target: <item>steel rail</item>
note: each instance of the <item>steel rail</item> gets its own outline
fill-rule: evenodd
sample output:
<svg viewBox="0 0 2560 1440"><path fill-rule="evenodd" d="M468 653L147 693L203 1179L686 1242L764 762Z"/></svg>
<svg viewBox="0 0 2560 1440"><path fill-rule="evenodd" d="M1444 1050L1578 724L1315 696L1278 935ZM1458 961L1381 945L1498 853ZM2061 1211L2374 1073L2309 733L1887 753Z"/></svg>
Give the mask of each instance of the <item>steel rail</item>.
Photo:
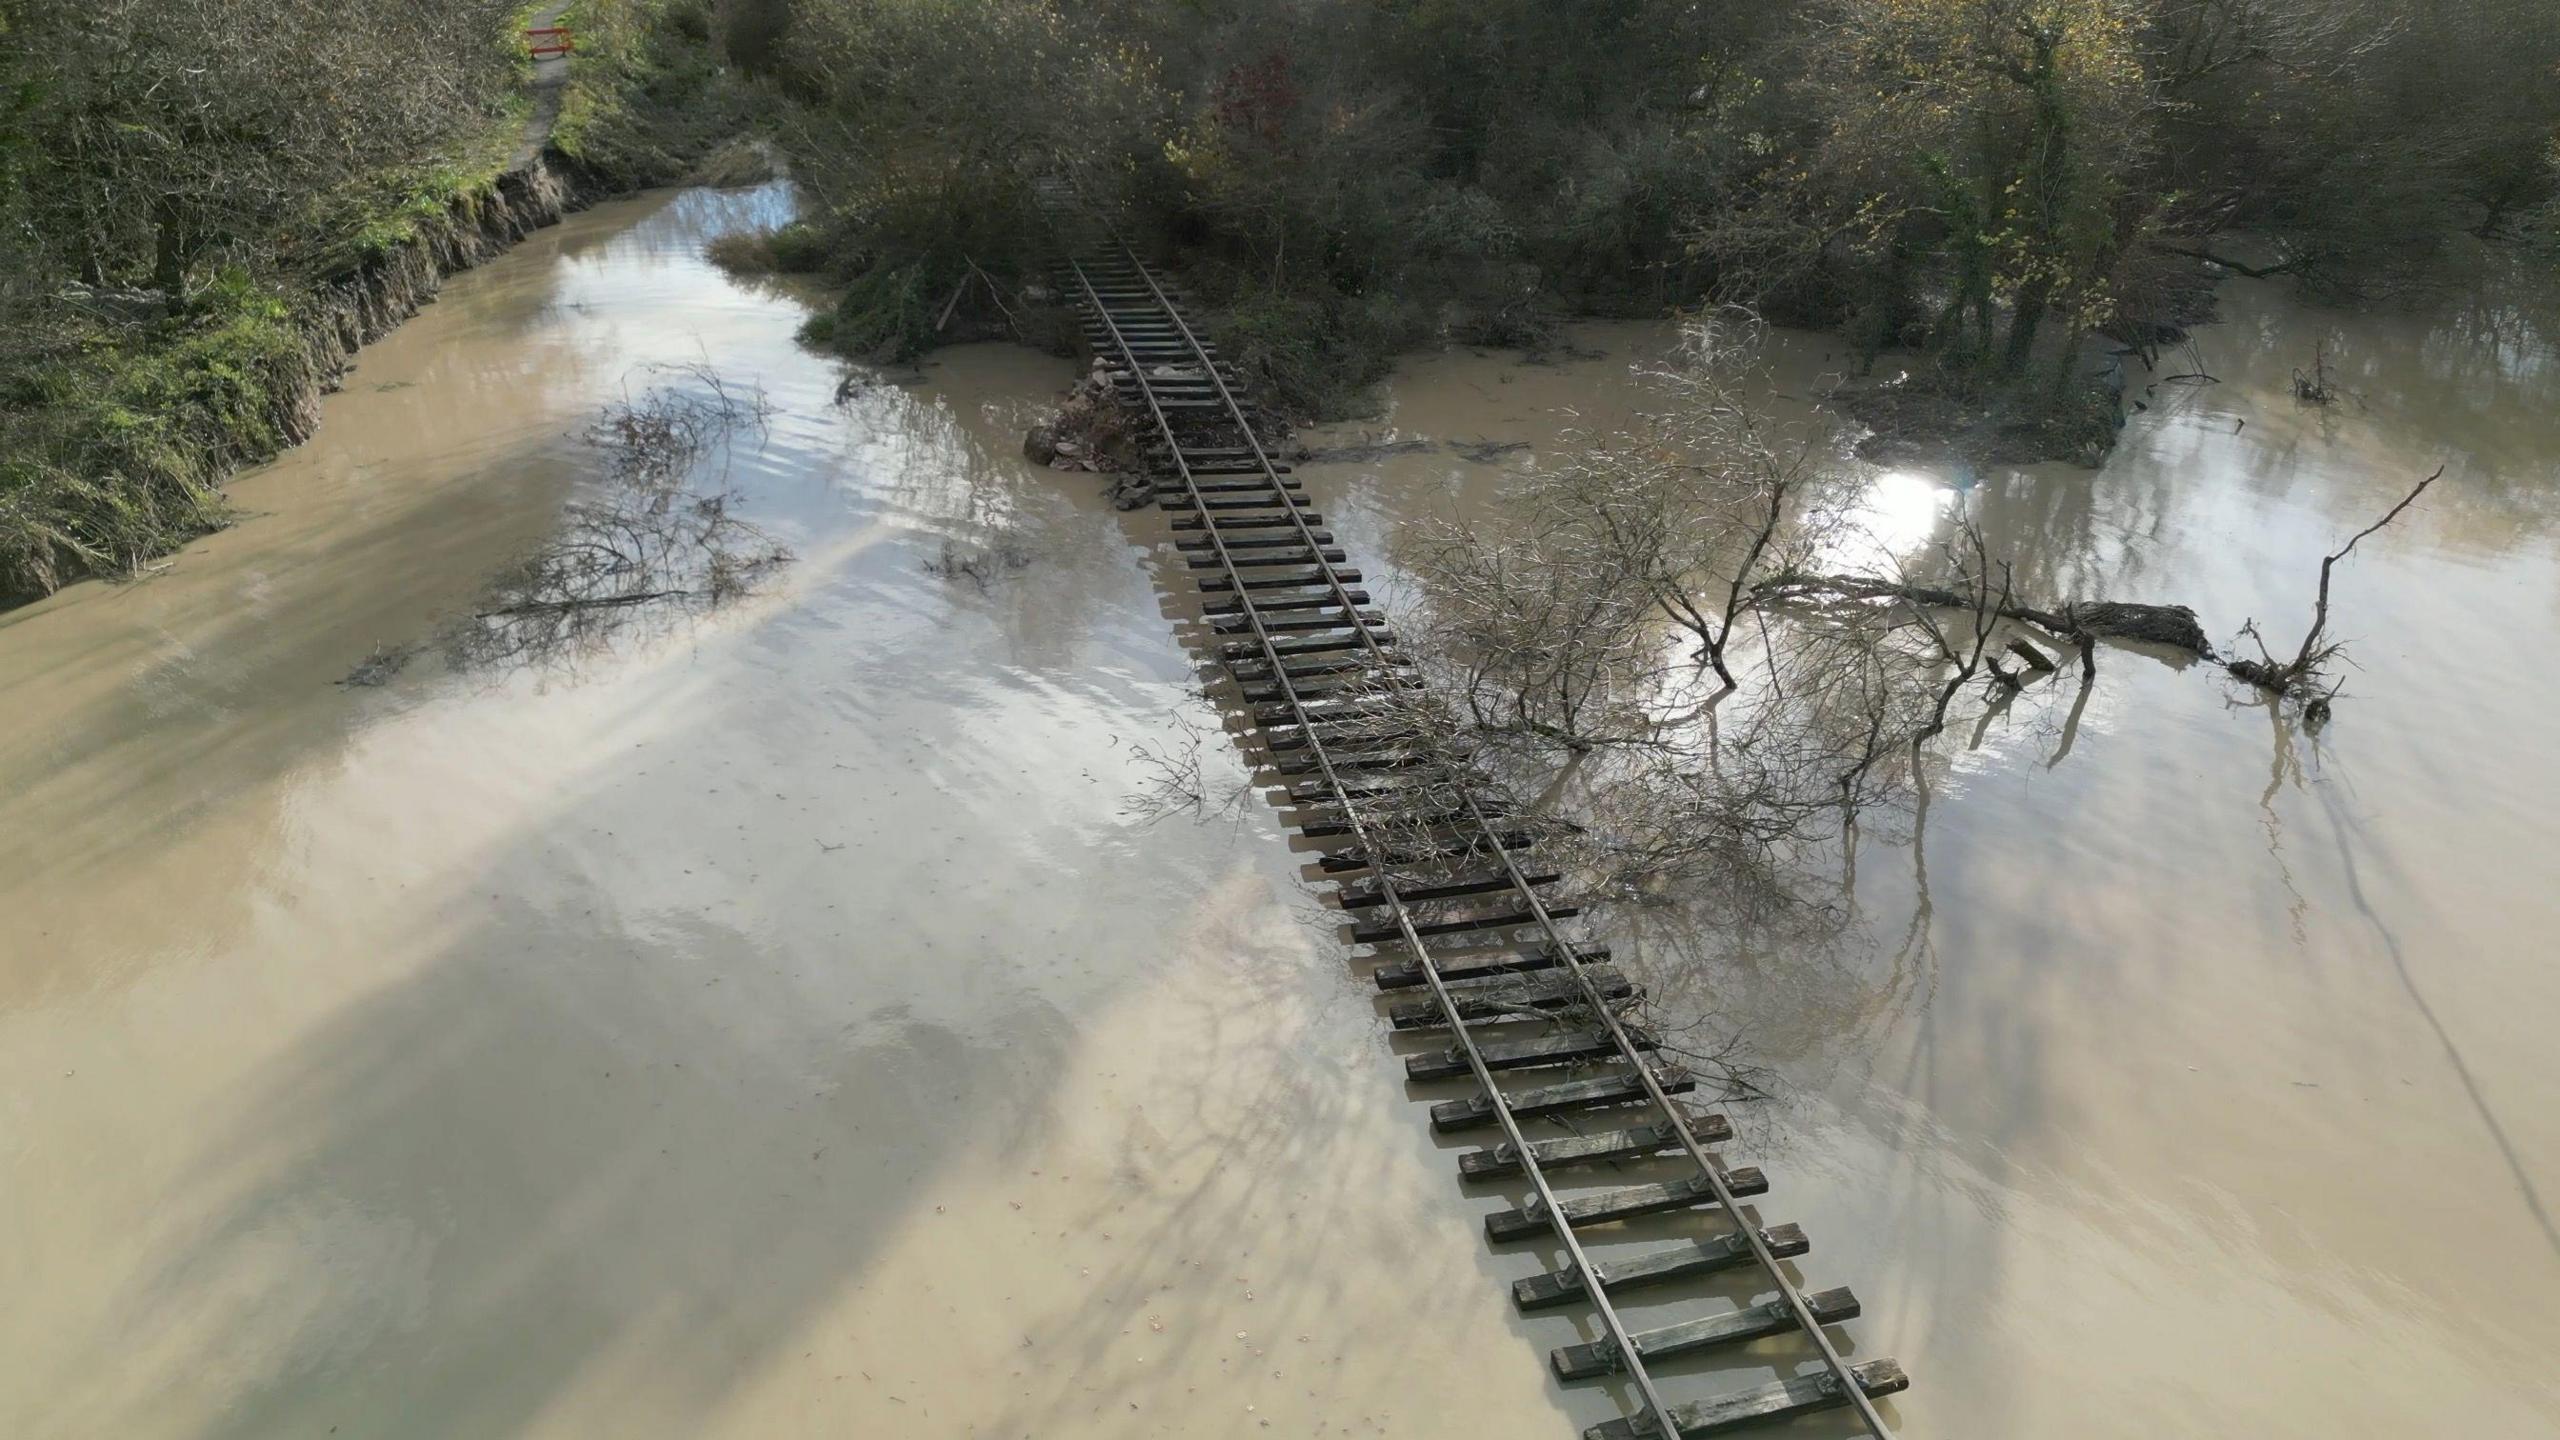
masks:
<svg viewBox="0 0 2560 1440"><path fill-rule="evenodd" d="M1674 1104L1649 1066L1638 1061L1634 1067L1639 1081L1655 1107L1664 1112L1686 1152L1709 1183L1719 1206L1738 1230L1765 1273L1774 1282L1801 1329L1815 1344L1825 1365L1874 1440L1892 1440L1891 1431L1860 1382L1819 1321L1799 1287L1779 1269L1780 1261L1758 1228L1741 1214L1734 1192L1693 1131L1687 1113ZM1496 854L1512 883L1596 1003L1592 1006L1623 1055L1638 1054L1613 1009L1602 1003L1579 958L1508 850ZM1489 834L1494 833L1491 823L1479 808L1472 793L1461 787L1459 792L1472 819ZM1602 1288L1598 1277L1585 1269L1584 1287L1595 1292ZM1632 1363L1633 1348L1618 1339L1621 1363Z"/></svg>
<svg viewBox="0 0 2560 1440"><path fill-rule="evenodd" d="M1745 1241L1759 1265L1784 1298L1800 1330L1812 1340L1827 1370L1874 1440L1892 1440L1892 1432L1796 1284L1779 1267L1781 1262L1757 1227L1744 1216L1724 1173L1695 1135L1686 1112L1675 1105L1598 986L1591 980L1577 946L1567 938L1508 848L1499 845L1499 832L1481 809L1471 787L1453 786L1479 832L1494 842L1493 851L1512 887L1528 905L1551 950L1563 961L1584 992L1588 1004L1655 1107L1664 1113L1689 1158L1707 1181L1721 1210ZM1254 430L1188 324L1135 253L1115 237L1135 270L1202 364L1277 494L1281 492L1278 474ZM1621 1364L1635 1374L1641 1359L1630 1339L1613 1325L1612 1341ZM1576 1250L1576 1264L1586 1289L1608 1314L1600 1279ZM1344 609L1372 655L1386 658L1367 624L1347 602ZM1559 1233L1570 1228L1543 1185L1540 1199ZM1645 1387L1671 1440L1679 1435L1647 1383ZM1454 1032L1466 1029L1444 994L1441 1002ZM1517 1134L1525 1168L1536 1168ZM1311 529L1288 507L1301 532ZM1388 883L1383 867L1377 873L1383 891ZM1489 1084L1497 1109L1508 1111ZM1409 935L1408 943L1419 952L1420 942Z"/></svg>
<svg viewBox="0 0 2560 1440"><path fill-rule="evenodd" d="M1454 786L1476 828L1495 843L1493 851L1511 885L1527 903L1549 945L1582 987L1590 1007L1654 1105L1668 1118L1685 1152L1707 1180L1719 1207L1744 1239L1758 1263L1786 1301L1800 1329L1811 1338L1823 1362L1874 1440L1891 1440L1890 1429L1798 1287L1779 1269L1779 1258L1742 1212L1723 1172L1696 1137L1686 1113L1673 1102L1585 967L1577 946L1568 940L1509 850L1498 843L1499 834L1467 786ZM1143 261L1116 234L1113 238L1202 364L1274 489L1285 497L1279 476L1254 429L1180 311L1164 293ZM1641 1359L1625 1334L1612 1334L1621 1362L1633 1374ZM1369 627L1347 603L1344 610L1374 656L1385 657ZM1576 1256L1586 1289L1598 1299L1603 1288L1597 1275ZM1541 1187L1551 1223L1562 1233L1570 1227ZM1466 1028L1443 996L1443 1008L1456 1032ZM1311 530L1292 507L1287 507L1302 533ZM1666 1427L1666 1435L1677 1440L1677 1427ZM1387 884L1383 868L1378 872L1382 890ZM1523 1146L1524 1167L1534 1167Z"/></svg>
<svg viewBox="0 0 2560 1440"><path fill-rule="evenodd" d="M1384 903L1442 1010L1476 1080L1491 1101L1493 1111L1576 1269L1587 1277L1593 1274L1590 1258L1570 1225L1517 1117L1511 1111L1424 939L1419 933L1387 867L1380 865L1374 871ZM1252 598L1218 530L1214 513L1200 504L1202 531L1235 588L1238 605L1329 789L1343 802L1343 814L1355 844L1372 857L1380 854L1340 778ZM1216 364L1144 265L1124 244L1122 249L1164 313L1171 318L1213 382L1324 577L1351 628L1357 628L1373 657L1386 658L1303 515L1290 499L1241 406L1217 374ZM1175 468L1196 506L1203 499L1177 436L1156 399L1142 364L1081 263L1071 261L1089 302L1107 326L1166 444ZM1601 1286L1590 1282L1586 1288L1664 1440L1682 1440L1679 1425L1633 1344L1630 1330Z"/></svg>
<svg viewBox="0 0 2560 1440"><path fill-rule="evenodd" d="M1452 785L1474 825L1487 837L1511 887L1526 901L1554 956L1567 967L1619 1054L1628 1063L1653 1108L1661 1111L1717 1202L1820 1355L1837 1391L1875 1440L1891 1440L1890 1428L1767 1241L1743 1214L1721 1167L1698 1139L1687 1114L1675 1105L1586 968L1578 946L1568 939L1468 786ZM1590 1262L1458 1013L1430 951L1416 932L1384 864L1373 864L1380 892L1398 925L1536 1189L1549 1223L1564 1240L1585 1289L1605 1321L1618 1362L1637 1383L1667 1440L1678 1440L1678 1426L1643 1365L1639 1352ZM1345 619L1340 627L1357 633L1366 652L1381 664L1393 664L1315 540L1314 531L1287 491L1257 432L1200 339L1141 258L1114 233L1112 240L1198 362L1324 577ZM1181 451L1181 444L1156 401L1143 366L1083 268L1075 265L1088 301L1109 329L1150 408L1222 567L1232 582L1240 579ZM1375 860L1377 852L1330 763L1246 590L1238 583L1237 600L1330 788L1340 800L1355 842Z"/></svg>

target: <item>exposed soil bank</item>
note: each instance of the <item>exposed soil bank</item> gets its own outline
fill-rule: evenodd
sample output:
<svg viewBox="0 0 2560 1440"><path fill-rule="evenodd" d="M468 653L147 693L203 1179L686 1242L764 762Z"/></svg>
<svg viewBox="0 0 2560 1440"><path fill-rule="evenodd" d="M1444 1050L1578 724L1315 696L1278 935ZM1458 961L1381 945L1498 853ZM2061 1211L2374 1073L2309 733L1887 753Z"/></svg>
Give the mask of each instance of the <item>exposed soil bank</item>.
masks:
<svg viewBox="0 0 2560 1440"><path fill-rule="evenodd" d="M441 219L422 225L419 236L318 290L301 322L306 335L307 371L285 378L278 400L279 424L291 445L306 441L320 424L320 395L337 389L359 350L379 339L433 301L447 277L475 267L516 244L535 229L555 224L582 202L575 188L538 155L527 167L502 176L486 190L458 198ZM268 457L241 456L244 463Z"/></svg>

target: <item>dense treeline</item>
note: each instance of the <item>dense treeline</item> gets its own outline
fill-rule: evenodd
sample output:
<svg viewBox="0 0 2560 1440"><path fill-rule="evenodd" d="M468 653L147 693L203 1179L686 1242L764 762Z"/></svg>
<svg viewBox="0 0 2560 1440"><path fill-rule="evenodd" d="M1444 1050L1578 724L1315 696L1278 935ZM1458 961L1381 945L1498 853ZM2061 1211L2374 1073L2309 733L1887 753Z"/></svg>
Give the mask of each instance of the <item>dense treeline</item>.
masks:
<svg viewBox="0 0 2560 1440"><path fill-rule="evenodd" d="M220 509L214 486L236 456L273 451L278 380L301 360L282 277L340 268L406 234L405 224L503 163L519 53L507 43L516 0L423 0L388 8L351 0L247 0L216 6L184 0L101 0L75 5L0 0L0 599L44 589L74 574L121 567L211 525Z"/></svg>
<svg viewBox="0 0 2560 1440"><path fill-rule="evenodd" d="M2043 414L2061 440L2098 422L2080 359L2092 334L2150 343L2199 315L2214 261L2350 294L2384 295L2426 282L2451 238L2548 239L2560 147L2560 13L2546 0L1314 0L578 0L581 63L552 143L625 183L676 178L670 158L740 129L752 103L727 71L762 80L814 202L809 223L760 254L833 272L845 295L814 332L852 354L897 355L999 325L1035 335L1052 226L1033 208L1033 181L1063 177L1128 233L1176 258L1229 348L1285 406L1342 413L1399 349L1439 341L1540 345L1561 316L1742 302L1779 321L1836 328L1869 361L1891 348L1946 394ZM524 120L523 0L103 0L77 5L0 0L0 599L134 562L213 522L227 464L272 450L275 377L294 363L296 306L316 285L398 245L502 168Z"/></svg>
<svg viewBox="0 0 2560 1440"><path fill-rule="evenodd" d="M1340 407L1395 348L1436 337L1532 343L1557 314L1740 300L1783 320L1837 327L1869 358L1890 346L1934 356L1947 381L2027 397L2066 394L2082 341L2097 332L2140 344L2195 317L2210 257L2352 294L2380 295L2424 280L2449 236L2515 237L2541 223L2560 163L2560 14L2545 0L1393 0L730 0L724 22L755 37L754 63L809 108L796 147L850 293L829 329L849 350L910 350L929 342L972 269L1030 280L1040 234L1027 182L1064 174L1153 243L1178 250L1193 282L1223 307L1222 334L1287 399L1310 410Z"/></svg>
<svg viewBox="0 0 2560 1440"><path fill-rule="evenodd" d="M271 454L291 437L287 414L311 392L310 308L316 296L483 202L523 141L533 104L521 31L530 0L82 0L0 0L0 603L43 592L72 577L124 569L220 523L219 483L234 465ZM645 128L624 97L667 87L664 110L735 130L739 108L705 103L704 76L657 63L645 38L661 0L581 0L574 10L584 55L552 141L623 180L675 179ZM693 69L714 66L704 44Z"/></svg>

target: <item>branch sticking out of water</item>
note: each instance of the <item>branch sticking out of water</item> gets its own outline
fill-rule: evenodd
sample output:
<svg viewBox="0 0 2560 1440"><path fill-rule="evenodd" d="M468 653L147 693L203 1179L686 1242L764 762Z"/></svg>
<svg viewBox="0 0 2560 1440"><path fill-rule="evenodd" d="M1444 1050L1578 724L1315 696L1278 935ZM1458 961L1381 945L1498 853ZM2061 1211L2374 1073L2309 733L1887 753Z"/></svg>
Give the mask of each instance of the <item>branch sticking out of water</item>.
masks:
<svg viewBox="0 0 2560 1440"><path fill-rule="evenodd" d="M626 634L644 613L699 613L742 597L792 558L769 534L734 514L735 492L702 484L725 478L730 446L741 431L762 433L772 410L760 390L738 391L705 366L688 366L667 372L681 378L611 406L586 434L603 456L601 483L593 494L569 502L552 537L497 577L470 614L447 628L443 638L448 658L459 668L575 661Z"/></svg>
<svg viewBox="0 0 2560 1440"><path fill-rule="evenodd" d="M2388 526L2412 505L2444 473L2442 464L2419 482L2380 518L2351 537L2340 549L2325 556L2320 567L2313 622L2291 662L2278 662L2268 651L2253 619L2243 624L2242 634L2256 642L2260 660L2234 659L2226 665L2231 674L2277 696L2316 691L2306 705L2306 719L2323 720L2337 688L2320 686L2327 666L2343 652L2343 644L2326 641L2334 568L2353 553L2361 541Z"/></svg>
<svg viewBox="0 0 2560 1440"><path fill-rule="evenodd" d="M1220 737L1187 712L1178 710L1171 716L1176 734L1159 743L1138 740L1128 751L1143 775L1140 786L1124 798L1122 814L1136 822L1151 825L1183 814L1202 820L1218 814L1242 819L1255 792L1249 779L1222 784L1212 780L1206 759L1207 747Z"/></svg>

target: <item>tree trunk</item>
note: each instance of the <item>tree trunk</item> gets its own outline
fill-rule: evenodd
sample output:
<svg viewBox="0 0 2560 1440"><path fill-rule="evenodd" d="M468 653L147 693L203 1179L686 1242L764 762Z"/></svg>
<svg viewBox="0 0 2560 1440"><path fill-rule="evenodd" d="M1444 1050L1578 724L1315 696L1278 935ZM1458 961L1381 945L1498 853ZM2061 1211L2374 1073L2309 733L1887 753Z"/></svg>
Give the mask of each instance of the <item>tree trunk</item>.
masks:
<svg viewBox="0 0 2560 1440"><path fill-rule="evenodd" d="M1856 337L1859 358L1858 375L1862 379L1871 375L1882 351L1894 343L1908 304L1908 262L1911 245L1899 229L1888 242L1884 266L1878 274L1869 299L1869 313L1860 317L1859 333Z"/></svg>
<svg viewBox="0 0 2560 1440"><path fill-rule="evenodd" d="M2052 301L2055 285L2051 267L2060 263L2071 176L2070 122L2057 69L2058 33L2041 27L2033 34L2034 64L2022 77L2035 102L2027 216L2033 242L2030 256L2033 278L2021 286L2002 360L2004 371L2018 372L2031 356L2039 330Z"/></svg>
<svg viewBox="0 0 2560 1440"><path fill-rule="evenodd" d="M2050 304L2052 286L2048 280L2037 280L2020 290L2001 364L2005 372L2014 373L2022 369L2031 356L2040 327Z"/></svg>
<svg viewBox="0 0 2560 1440"><path fill-rule="evenodd" d="M186 299L187 253L185 246L183 221L175 206L164 201L154 207L153 219L155 240L153 277L155 286L163 292L172 310L182 307Z"/></svg>

